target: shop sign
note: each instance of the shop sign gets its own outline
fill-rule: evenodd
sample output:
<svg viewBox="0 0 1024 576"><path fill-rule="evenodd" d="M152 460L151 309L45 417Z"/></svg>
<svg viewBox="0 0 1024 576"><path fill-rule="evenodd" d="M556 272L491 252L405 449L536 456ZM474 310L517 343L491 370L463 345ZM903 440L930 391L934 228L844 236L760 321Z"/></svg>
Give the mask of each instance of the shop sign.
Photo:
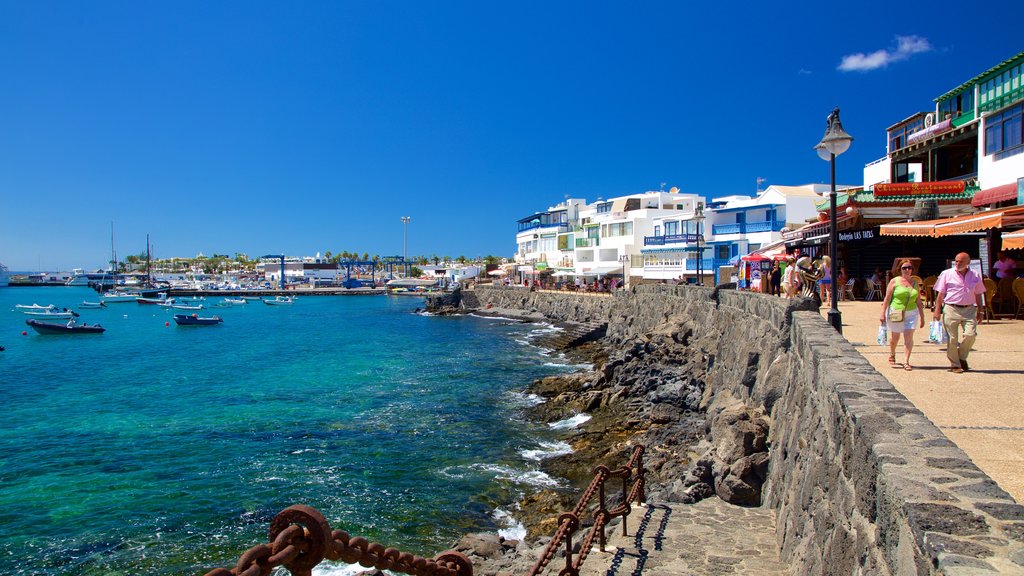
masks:
<svg viewBox="0 0 1024 576"><path fill-rule="evenodd" d="M850 242L875 239L878 235L878 228L873 228L869 229L848 231L839 231L837 237L839 242Z"/></svg>
<svg viewBox="0 0 1024 576"><path fill-rule="evenodd" d="M891 183L876 184L874 187L874 197L907 196L930 195L950 195L963 193L965 189L965 181L946 181L944 182L913 182Z"/></svg>

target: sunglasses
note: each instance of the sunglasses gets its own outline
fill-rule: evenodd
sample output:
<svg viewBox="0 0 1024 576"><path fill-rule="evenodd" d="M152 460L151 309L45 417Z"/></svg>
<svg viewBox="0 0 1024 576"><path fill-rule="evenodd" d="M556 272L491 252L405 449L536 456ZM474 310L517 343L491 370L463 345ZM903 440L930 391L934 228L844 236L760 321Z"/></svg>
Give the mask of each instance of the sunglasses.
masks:
<svg viewBox="0 0 1024 576"><path fill-rule="evenodd" d="M911 266L905 266L901 267L901 270L913 270L913 267Z"/></svg>

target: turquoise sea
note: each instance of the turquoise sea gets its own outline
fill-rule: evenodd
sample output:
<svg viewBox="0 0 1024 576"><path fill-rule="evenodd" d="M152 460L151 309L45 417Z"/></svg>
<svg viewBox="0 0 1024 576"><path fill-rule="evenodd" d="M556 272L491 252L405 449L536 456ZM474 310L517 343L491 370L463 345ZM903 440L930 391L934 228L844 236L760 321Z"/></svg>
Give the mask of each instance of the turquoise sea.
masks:
<svg viewBox="0 0 1024 576"><path fill-rule="evenodd" d="M521 392L533 378L577 369L529 344L530 334L547 327L472 317L432 317L413 313L420 299L381 296L300 297L291 308L256 303L202 311L223 316L224 324L211 327L177 327L165 308L128 303L97 310L78 309L82 300L97 300L91 289L63 288L0 288L0 400L0 547L6 575L200 574L213 567L233 565L242 551L265 540L270 519L282 509L298 502L321 509L333 527L428 556L445 549L466 531L514 531L507 506L530 488L558 482L538 470L541 457L567 449L557 427L526 422L520 411L534 400ZM84 323L100 323L108 330L103 335L43 336L34 332L14 305L36 303L77 309ZM349 566L323 566L316 574L350 574Z"/></svg>

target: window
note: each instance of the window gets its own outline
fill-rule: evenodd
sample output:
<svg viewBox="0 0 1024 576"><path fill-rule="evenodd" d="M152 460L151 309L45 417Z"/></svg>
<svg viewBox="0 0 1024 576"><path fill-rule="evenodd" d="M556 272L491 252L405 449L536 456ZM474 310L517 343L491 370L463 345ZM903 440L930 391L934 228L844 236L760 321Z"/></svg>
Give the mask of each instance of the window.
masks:
<svg viewBox="0 0 1024 576"><path fill-rule="evenodd" d="M1024 144L1024 123L1022 123L1022 113L1024 113L1024 104L1018 104L999 113L991 115L986 120L985 135L985 155L998 154L996 159L1020 153Z"/></svg>
<svg viewBox="0 0 1024 576"><path fill-rule="evenodd" d="M600 214L606 213L610 213L612 205L612 202L605 202L597 205L597 213Z"/></svg>
<svg viewBox="0 0 1024 576"><path fill-rule="evenodd" d="M632 230L633 226L632 222L626 222L622 223L617 223L607 224L602 226L602 237L606 238L632 235Z"/></svg>
<svg viewBox="0 0 1024 576"><path fill-rule="evenodd" d="M654 225L654 236L661 236L661 227L660 225L656 225L655 227Z"/></svg>
<svg viewBox="0 0 1024 576"><path fill-rule="evenodd" d="M679 233L678 231L679 223L674 221L670 222L665 222L665 235L675 235Z"/></svg>
<svg viewBox="0 0 1024 576"><path fill-rule="evenodd" d="M715 246L716 258L721 260L725 260L729 259L730 255L730 246L726 244Z"/></svg>

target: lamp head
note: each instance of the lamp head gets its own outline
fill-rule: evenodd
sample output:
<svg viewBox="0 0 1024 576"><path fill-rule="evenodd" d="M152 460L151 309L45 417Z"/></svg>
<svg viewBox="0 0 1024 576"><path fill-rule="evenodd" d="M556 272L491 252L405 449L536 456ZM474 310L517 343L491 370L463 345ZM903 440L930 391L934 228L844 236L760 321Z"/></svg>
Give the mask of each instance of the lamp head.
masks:
<svg viewBox="0 0 1024 576"><path fill-rule="evenodd" d="M843 128L839 116L839 109L837 106L828 117L826 131L824 136L819 144L815 148L819 156L824 160L829 160L832 154L838 156L848 150L853 139Z"/></svg>

